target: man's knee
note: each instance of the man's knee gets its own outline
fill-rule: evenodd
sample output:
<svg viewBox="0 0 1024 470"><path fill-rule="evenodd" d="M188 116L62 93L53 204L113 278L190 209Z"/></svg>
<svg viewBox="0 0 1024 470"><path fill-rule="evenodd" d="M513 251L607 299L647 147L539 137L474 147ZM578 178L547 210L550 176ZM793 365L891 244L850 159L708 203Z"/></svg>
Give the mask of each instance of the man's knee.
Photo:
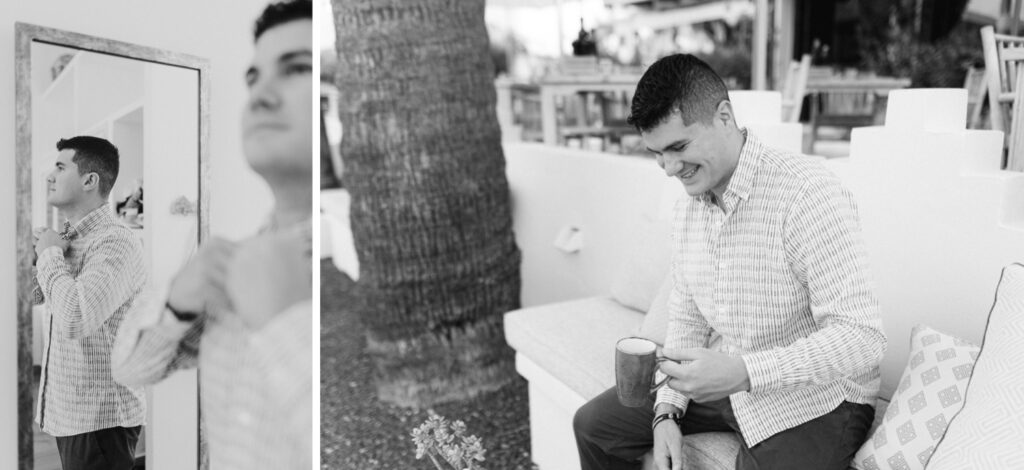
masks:
<svg viewBox="0 0 1024 470"><path fill-rule="evenodd" d="M577 438L591 436L596 425L597 409L593 406L593 401L588 401L575 412L573 419L573 429Z"/></svg>

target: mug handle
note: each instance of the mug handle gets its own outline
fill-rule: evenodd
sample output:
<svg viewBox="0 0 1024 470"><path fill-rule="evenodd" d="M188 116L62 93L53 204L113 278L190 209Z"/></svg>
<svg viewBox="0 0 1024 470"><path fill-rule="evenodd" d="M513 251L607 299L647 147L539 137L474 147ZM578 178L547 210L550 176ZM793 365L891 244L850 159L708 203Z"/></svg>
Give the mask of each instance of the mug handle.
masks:
<svg viewBox="0 0 1024 470"><path fill-rule="evenodd" d="M650 393L652 393L652 394L656 392L667 384L671 377L667 375L661 381L653 385L650 389Z"/></svg>
<svg viewBox="0 0 1024 470"><path fill-rule="evenodd" d="M656 362L659 364L666 361L681 363L671 359L663 355L663 347L659 346L655 350L656 358ZM671 377L667 375L664 379L657 383L652 385L650 389L650 393L654 393L667 384Z"/></svg>

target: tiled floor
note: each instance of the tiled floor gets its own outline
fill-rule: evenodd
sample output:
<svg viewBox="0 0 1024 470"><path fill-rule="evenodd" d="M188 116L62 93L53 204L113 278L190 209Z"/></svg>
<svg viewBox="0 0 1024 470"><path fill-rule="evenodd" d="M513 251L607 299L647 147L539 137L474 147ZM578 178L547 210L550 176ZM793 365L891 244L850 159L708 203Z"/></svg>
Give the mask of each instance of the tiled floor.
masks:
<svg viewBox="0 0 1024 470"><path fill-rule="evenodd" d="M55 441L53 437L43 433L39 430L38 425L33 424L34 436L34 457L35 463L34 470L61 470L61 465Z"/></svg>

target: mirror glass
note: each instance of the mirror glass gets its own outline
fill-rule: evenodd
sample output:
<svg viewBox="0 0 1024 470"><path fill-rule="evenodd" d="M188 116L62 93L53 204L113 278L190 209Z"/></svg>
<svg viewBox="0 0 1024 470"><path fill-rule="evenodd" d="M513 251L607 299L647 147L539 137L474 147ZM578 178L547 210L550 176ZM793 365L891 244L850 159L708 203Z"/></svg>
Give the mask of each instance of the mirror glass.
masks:
<svg viewBox="0 0 1024 470"><path fill-rule="evenodd" d="M33 40L29 47L30 55L31 131L30 156L19 155L19 172L32 181L19 181L19 197L30 193L30 227L46 226L60 232L65 220L64 214L47 204L47 176L55 166L58 140L80 135L97 136L108 140L118 147L120 158L119 174L110 193L107 207L142 240L151 286L165 286L194 250L201 234L197 206L200 196L201 167L200 70L78 48L72 44L62 44ZM31 410L20 409L22 415L28 412L32 418L32 449L34 464L34 470L59 470L61 465L54 438L41 432L34 420L39 398L38 389L55 370L48 371L47 307L45 303L31 307ZM147 442L145 428L136 449L137 462L143 463ZM147 387L147 401L152 402L153 387Z"/></svg>

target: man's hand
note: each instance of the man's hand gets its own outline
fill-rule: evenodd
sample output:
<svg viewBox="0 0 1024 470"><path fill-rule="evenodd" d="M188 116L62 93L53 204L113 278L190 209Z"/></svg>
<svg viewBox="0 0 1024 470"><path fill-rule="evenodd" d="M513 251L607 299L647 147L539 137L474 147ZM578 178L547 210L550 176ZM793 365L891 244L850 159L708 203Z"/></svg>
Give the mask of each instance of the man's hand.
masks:
<svg viewBox="0 0 1024 470"><path fill-rule="evenodd" d="M294 233L260 235L240 245L229 267L226 289L235 313L252 329L259 329L277 315L296 303L310 298L312 294L312 268L308 241Z"/></svg>
<svg viewBox="0 0 1024 470"><path fill-rule="evenodd" d="M681 363L668 361L661 362L660 370L671 377L667 385L696 402L706 402L721 399L737 392L749 390L750 386L748 373L742 358L701 348L677 350L664 349L663 353L666 357L675 361L685 361Z"/></svg>
<svg viewBox="0 0 1024 470"><path fill-rule="evenodd" d="M67 240L62 239L58 233L51 229L46 227L39 227L33 230L33 234L35 239L35 249L36 257L40 256L43 251L50 247L56 246L60 248L62 253L66 250L70 242Z"/></svg>
<svg viewBox="0 0 1024 470"><path fill-rule="evenodd" d="M677 424L671 420L662 420L653 431L654 435L653 456L655 467L659 470L683 470L684 458L682 450L682 434ZM678 409L670 405L664 408L660 404L654 415L670 412L678 412Z"/></svg>
<svg viewBox="0 0 1024 470"><path fill-rule="evenodd" d="M173 279L168 296L168 303L176 310L183 313L203 314L213 307L226 307L230 305L225 289L228 265L237 248L235 243L219 238L213 238L202 245L198 251Z"/></svg>

